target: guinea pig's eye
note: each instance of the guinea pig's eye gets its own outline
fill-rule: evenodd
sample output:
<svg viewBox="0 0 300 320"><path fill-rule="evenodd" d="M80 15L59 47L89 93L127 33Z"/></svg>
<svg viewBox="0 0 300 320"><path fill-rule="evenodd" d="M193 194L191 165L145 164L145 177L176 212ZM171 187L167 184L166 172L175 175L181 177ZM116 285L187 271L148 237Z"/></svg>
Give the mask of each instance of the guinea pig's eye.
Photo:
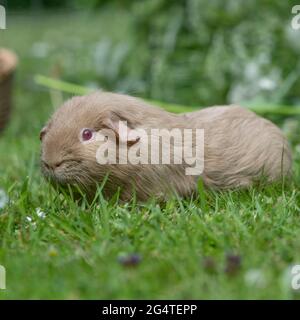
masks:
<svg viewBox="0 0 300 320"><path fill-rule="evenodd" d="M88 141L92 139L94 135L94 131L93 131L90 129L83 129L81 135L81 139L84 141Z"/></svg>

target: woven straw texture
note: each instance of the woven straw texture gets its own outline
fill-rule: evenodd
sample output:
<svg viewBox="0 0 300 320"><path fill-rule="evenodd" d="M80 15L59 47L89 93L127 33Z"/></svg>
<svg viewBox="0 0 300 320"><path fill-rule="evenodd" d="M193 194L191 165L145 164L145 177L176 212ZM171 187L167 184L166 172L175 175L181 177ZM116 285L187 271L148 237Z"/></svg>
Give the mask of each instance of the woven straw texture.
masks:
<svg viewBox="0 0 300 320"><path fill-rule="evenodd" d="M17 60L15 54L5 49L0 49L0 133L7 124L10 116L12 105L12 98L13 80L15 69L17 64Z"/></svg>

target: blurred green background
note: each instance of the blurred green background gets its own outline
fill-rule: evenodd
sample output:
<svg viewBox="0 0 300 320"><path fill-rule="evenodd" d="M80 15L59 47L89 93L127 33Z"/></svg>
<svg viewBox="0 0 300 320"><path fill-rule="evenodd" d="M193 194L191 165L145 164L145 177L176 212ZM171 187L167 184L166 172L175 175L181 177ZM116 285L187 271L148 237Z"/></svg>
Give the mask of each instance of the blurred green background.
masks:
<svg viewBox="0 0 300 320"><path fill-rule="evenodd" d="M39 62L34 70L89 86L99 86L107 90L119 91L164 101L192 105L208 105L252 101L259 103L266 102L276 104L300 105L300 59L300 32L291 28L292 15L291 8L297 1L283 0L226 0L179 0L175 1L161 0L126 1L90 0L11 0L0 2L8 8L8 30L15 28L15 23L22 24L23 32L18 36L27 44L26 48L27 58L38 58ZM46 20L48 28L40 30L40 24Z"/></svg>

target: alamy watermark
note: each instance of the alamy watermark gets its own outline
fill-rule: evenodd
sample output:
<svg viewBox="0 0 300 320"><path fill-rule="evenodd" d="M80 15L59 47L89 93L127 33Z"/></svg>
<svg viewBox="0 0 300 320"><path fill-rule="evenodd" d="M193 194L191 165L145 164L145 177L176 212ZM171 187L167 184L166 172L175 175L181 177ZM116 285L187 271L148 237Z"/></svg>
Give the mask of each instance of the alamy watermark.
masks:
<svg viewBox="0 0 300 320"><path fill-rule="evenodd" d="M292 279L291 280L291 285L294 290L299 290L300 288L300 265L294 265L291 270Z"/></svg>
<svg viewBox="0 0 300 320"><path fill-rule="evenodd" d="M6 10L4 6L0 5L0 30L2 29L6 29Z"/></svg>
<svg viewBox="0 0 300 320"><path fill-rule="evenodd" d="M174 128L170 130L161 128L157 129L152 128L147 130L141 128L133 129L128 127L126 121L119 121L118 124L112 125L110 129L103 129L97 132L92 132L88 129L82 129L81 136L82 143L87 144L96 141L100 143L96 153L96 159L99 164L103 165L107 164L111 165L118 164L130 164L135 165L139 164L146 165L184 165L186 175L202 175L204 168L204 129L184 129Z"/></svg>
<svg viewBox="0 0 300 320"><path fill-rule="evenodd" d="M291 13L295 15L292 20L291 23L292 28L295 30L299 30L300 28L300 5L296 5L292 7Z"/></svg>
<svg viewBox="0 0 300 320"><path fill-rule="evenodd" d="M1 264L0 267L0 291L2 288L2 290L6 289L6 270Z"/></svg>

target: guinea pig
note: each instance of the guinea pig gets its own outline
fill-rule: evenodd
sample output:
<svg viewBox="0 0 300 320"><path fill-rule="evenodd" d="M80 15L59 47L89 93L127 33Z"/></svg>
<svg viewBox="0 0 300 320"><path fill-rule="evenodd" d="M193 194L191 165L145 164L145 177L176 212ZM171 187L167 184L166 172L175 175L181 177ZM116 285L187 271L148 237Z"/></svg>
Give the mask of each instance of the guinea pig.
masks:
<svg viewBox="0 0 300 320"><path fill-rule="evenodd" d="M174 114L149 104L140 99L125 95L103 92L96 92L85 96L74 97L63 104L53 115L39 135L42 143L41 160L42 172L49 181L64 187L69 186L79 188L90 198L94 196L98 185L106 180L102 191L105 197L111 197L118 192L121 200L128 201L134 196L141 202L153 197L159 200L165 200L175 193L182 197L191 196L197 189L197 182L200 176L205 186L216 189L250 187L263 177L269 183L290 175L292 160L289 144L278 127L269 121L244 108L237 106L215 106L184 114ZM124 144L130 149L142 143L139 135L130 135L129 133L143 130L153 138L158 139L153 129L161 129L167 132L175 128L182 132L187 129L196 129L203 130L202 157L202 172L187 174L187 168L191 165L185 161L177 163L175 158L169 163L162 162L161 154L155 158L160 160L152 164L140 162L132 163L120 163L120 161L103 163L97 160L97 152L108 140L109 134L114 133L116 138L111 144L117 147ZM195 151L196 141L193 134L190 138L190 148ZM176 144L171 138L173 156ZM102 132L104 139L97 139L97 134ZM120 160L120 148L115 157ZM164 148L160 140L160 151ZM120 123L125 123L122 129Z"/></svg>

